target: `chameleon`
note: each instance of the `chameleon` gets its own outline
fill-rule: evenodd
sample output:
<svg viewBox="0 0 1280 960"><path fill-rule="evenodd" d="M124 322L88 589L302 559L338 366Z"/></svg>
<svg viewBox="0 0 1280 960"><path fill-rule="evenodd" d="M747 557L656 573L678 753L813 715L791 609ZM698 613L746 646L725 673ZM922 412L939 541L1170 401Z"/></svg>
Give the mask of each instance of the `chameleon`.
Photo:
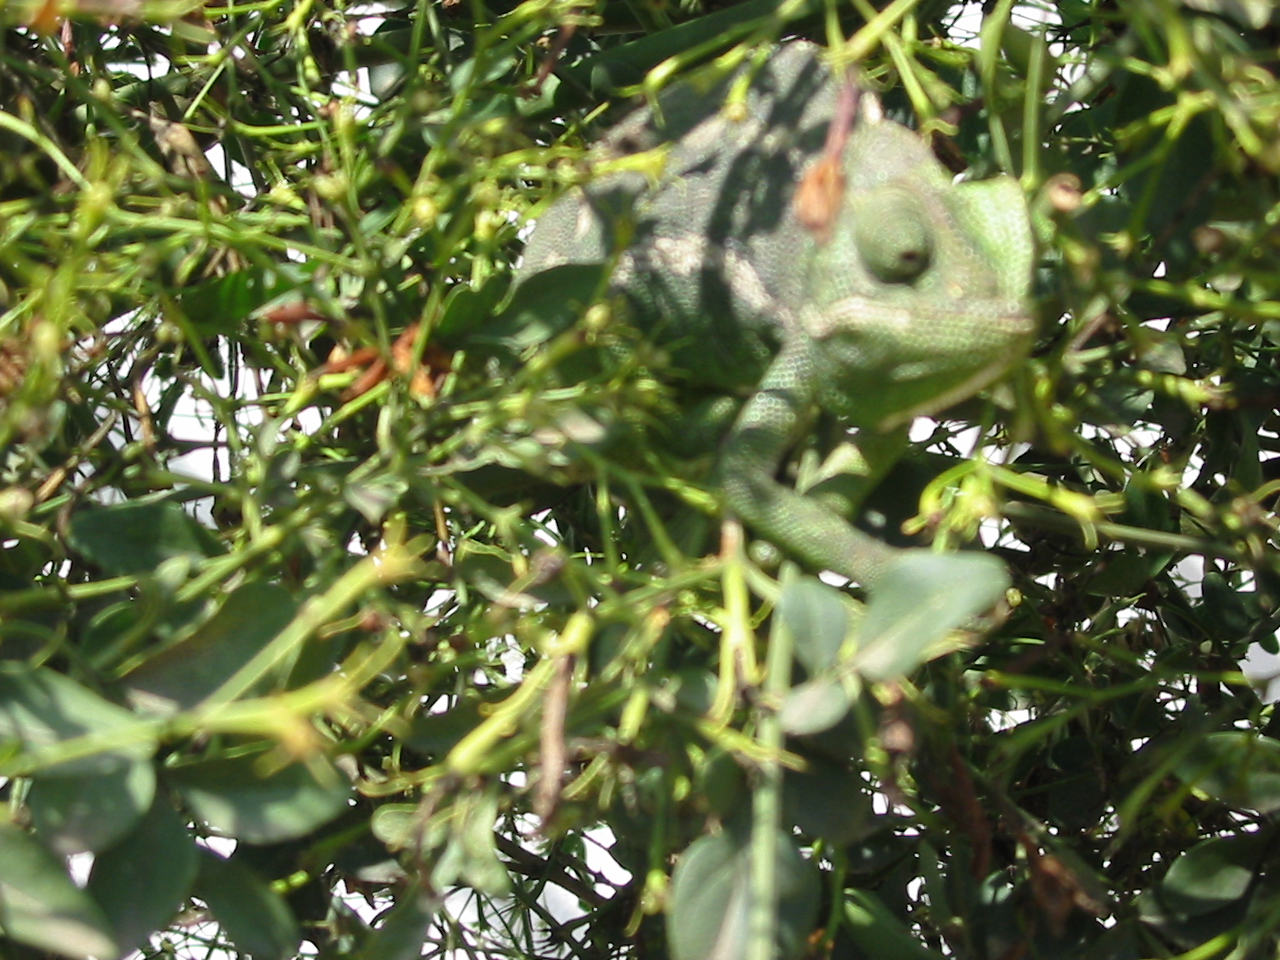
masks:
<svg viewBox="0 0 1280 960"><path fill-rule="evenodd" d="M633 322L667 350L673 368L692 384L747 397L720 449L723 503L753 533L816 570L831 570L861 584L871 592L891 570L925 551L891 547L857 528L836 509L778 479L782 467L822 409L867 436L902 429L917 415L936 413L988 386L1028 353L1035 331L1028 305L1033 259L1031 228L1023 191L1010 176L957 183L917 133L880 115L869 95L862 97L836 160L843 188L835 193L825 226L815 230L797 210L796 194L828 148L828 131L841 114L842 82L825 67L819 46L803 41L783 43L759 66L738 109L723 109L730 79L712 87L684 80L605 136L600 156L615 159L646 151L662 151L660 175L621 165L560 197L534 225L515 282L563 264L612 264L608 287ZM994 585L987 606L1009 583L1003 564L986 553L955 554L956 575L982 574Z"/></svg>

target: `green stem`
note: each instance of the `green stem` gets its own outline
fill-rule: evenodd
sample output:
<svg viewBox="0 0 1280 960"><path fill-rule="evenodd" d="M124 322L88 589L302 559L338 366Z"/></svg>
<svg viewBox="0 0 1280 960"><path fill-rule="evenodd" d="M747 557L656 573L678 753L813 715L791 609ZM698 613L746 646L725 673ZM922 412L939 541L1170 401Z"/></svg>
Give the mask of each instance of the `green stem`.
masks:
<svg viewBox="0 0 1280 960"><path fill-rule="evenodd" d="M774 960L776 949L778 895L777 876L778 844L782 838L781 829L783 769L778 757L785 743L780 717L781 704L790 689L793 649L793 638L780 617L775 615L766 657L757 739L766 756L759 763L756 786L753 795L753 816L750 855L750 921L746 960ZM795 567L789 564L783 570L783 590L799 576Z"/></svg>
<svg viewBox="0 0 1280 960"><path fill-rule="evenodd" d="M1103 521L1095 521L1090 524L1094 532L1115 541L1141 547L1234 560L1240 560L1240 551L1229 544L1173 533ZM1076 519L1049 509L1023 502L1011 501L1003 505L1002 512L1009 518L1030 523L1041 529L1070 534L1083 535L1080 524Z"/></svg>

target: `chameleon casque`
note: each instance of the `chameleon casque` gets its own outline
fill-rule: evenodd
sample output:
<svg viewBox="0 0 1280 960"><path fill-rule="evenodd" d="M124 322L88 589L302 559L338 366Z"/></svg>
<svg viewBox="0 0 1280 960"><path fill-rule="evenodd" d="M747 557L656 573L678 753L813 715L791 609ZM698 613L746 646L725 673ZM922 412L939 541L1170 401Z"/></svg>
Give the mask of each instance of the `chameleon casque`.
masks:
<svg viewBox="0 0 1280 960"><path fill-rule="evenodd" d="M936 412L978 391L1027 354L1034 330L1027 306L1034 247L1021 187L1010 177L956 183L916 133L861 108L842 152L843 193L821 237L800 222L792 200L808 168L822 156L841 90L811 43L796 41L780 45L753 77L744 110L732 118L723 108L728 81L709 89L685 81L614 130L603 143L606 158L667 145L660 177L633 171L609 173L562 198L536 223L516 282L560 264L612 263L611 287L633 321L669 351L671 366L693 383L748 397L723 445L720 466L725 504L752 531L813 568L835 571L871 588L894 566L926 551L895 549L864 533L825 503L778 481L780 468L822 408L863 433L901 428L916 415ZM1007 585L1003 564L987 554L969 553L948 558Z"/></svg>

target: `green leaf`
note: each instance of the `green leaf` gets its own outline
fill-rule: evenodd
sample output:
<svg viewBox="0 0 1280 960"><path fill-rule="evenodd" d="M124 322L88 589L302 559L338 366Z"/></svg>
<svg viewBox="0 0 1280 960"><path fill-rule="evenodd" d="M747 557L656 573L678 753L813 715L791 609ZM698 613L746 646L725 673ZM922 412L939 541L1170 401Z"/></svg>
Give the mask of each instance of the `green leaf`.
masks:
<svg viewBox="0 0 1280 960"><path fill-rule="evenodd" d="M838 680L828 677L818 677L795 686L788 692L779 715L783 731L790 735L804 736L823 732L838 724L848 712L852 704L849 694Z"/></svg>
<svg viewBox="0 0 1280 960"><path fill-rule="evenodd" d="M495 827L499 812L498 791L492 787L484 793L472 793L455 801L449 842L431 874L432 885L438 890L460 881L489 896L503 896L509 893L511 881L506 868L498 857L495 842Z"/></svg>
<svg viewBox="0 0 1280 960"><path fill-rule="evenodd" d="M1101 426L1127 428L1146 418L1155 397L1154 391L1123 379L1112 379L1099 384L1090 392L1088 414L1090 420Z"/></svg>
<svg viewBox="0 0 1280 960"><path fill-rule="evenodd" d="M374 836L390 850L396 851L408 848L419 840L423 832L423 822L422 811L419 804L395 803L387 803L381 805L374 811L370 820L370 829Z"/></svg>
<svg viewBox="0 0 1280 960"><path fill-rule="evenodd" d="M871 796L858 773L818 757L807 757L806 771L786 771L784 782L784 801L789 821L810 837L824 839L842 848L864 835L875 819Z"/></svg>
<svg viewBox="0 0 1280 960"><path fill-rule="evenodd" d="M212 694L239 669L266 646L293 618L297 610L297 602L289 591L278 585L258 582L246 584L233 591L214 615L188 638L155 654L122 678L130 699L140 710L167 716L196 706Z"/></svg>
<svg viewBox="0 0 1280 960"><path fill-rule="evenodd" d="M298 924L284 899L255 873L233 860L224 859L206 849L199 851L199 870L194 890L195 896L204 901L239 951L252 955L253 960L285 960L293 956L300 939Z"/></svg>
<svg viewBox="0 0 1280 960"><path fill-rule="evenodd" d="M699 54L701 59L726 48L756 27L760 18L785 14L788 21L799 20L813 15L821 7L813 0L781 6L774 0L747 0L619 45L606 48L585 58L568 72L600 97L611 94L621 88L642 82L648 69L677 54Z"/></svg>
<svg viewBox="0 0 1280 960"><path fill-rule="evenodd" d="M197 848L184 823L163 793L157 793L150 809L129 834L113 847L96 856L86 889L99 905L114 931L116 941L125 949L141 947L152 933L164 927L173 918L189 895L199 867Z"/></svg>
<svg viewBox="0 0 1280 960"><path fill-rule="evenodd" d="M1127 598L1141 595L1154 575L1167 563L1161 556L1156 558L1131 550L1111 552L1097 564L1094 576L1088 580L1085 589L1091 595L1116 598Z"/></svg>
<svg viewBox="0 0 1280 960"><path fill-rule="evenodd" d="M984 553L939 554L921 550L905 550L898 556L876 583L858 629L858 647L854 662L857 672L870 682L903 676L929 658L929 649L949 633L999 601L1009 586L1008 573L998 559Z"/></svg>
<svg viewBox="0 0 1280 960"><path fill-rule="evenodd" d="M1187 371L1186 355L1184 351L1180 334L1164 332L1143 327L1142 332L1142 340L1134 344L1138 349L1138 361L1143 368L1177 376L1185 375Z"/></svg>
<svg viewBox="0 0 1280 960"><path fill-rule="evenodd" d="M343 488L343 495L346 502L360 513L371 524L380 523L389 510L395 507L409 487L408 480L392 475L380 474L358 481L348 481Z"/></svg>
<svg viewBox="0 0 1280 960"><path fill-rule="evenodd" d="M911 933L903 921L891 913L874 893L863 890L850 890L845 892L845 930L862 953L872 960L943 960L943 955L927 948Z"/></svg>
<svg viewBox="0 0 1280 960"><path fill-rule="evenodd" d="M424 755L438 759L446 755L462 738L479 724L482 718L482 709L489 706L488 702L471 696L466 699L459 699L451 709L441 713L419 714L412 719L402 738L405 744Z"/></svg>
<svg viewBox="0 0 1280 960"><path fill-rule="evenodd" d="M338 816L347 808L352 789L346 778L326 760L316 757L305 763L295 763L264 777L257 772L258 755L206 760L165 771L167 776L195 815L220 834L253 844L265 844L301 837Z"/></svg>
<svg viewBox="0 0 1280 960"><path fill-rule="evenodd" d="M459 327L440 330L440 336L449 345L456 339L470 349L489 347L515 354L546 342L575 323L601 291L605 265L601 264L568 264L554 267L531 275L519 285L503 313L476 329L466 329L462 321L471 314L460 310L448 318Z"/></svg>
<svg viewBox="0 0 1280 960"><path fill-rule="evenodd" d="M194 330L202 336L230 335L241 329L249 315L272 300L283 297L304 282L295 264L282 263L266 268L252 265L215 279L183 288L177 298L177 303L188 317Z"/></svg>
<svg viewBox="0 0 1280 960"><path fill-rule="evenodd" d="M149 759L155 753L156 743L153 729L129 711L104 699L67 677L47 668L32 670L17 664L1 664L0 669L0 741L11 740L19 742L27 755L21 768L25 772L61 776L86 776L106 774L130 766L137 761ZM86 755L59 761L65 754L57 749L60 742L90 735L102 737L102 745Z"/></svg>
<svg viewBox="0 0 1280 960"><path fill-rule="evenodd" d="M842 594L834 588L812 577L801 577L790 581L784 587L778 599L778 613L792 633L796 657L812 675L828 670L836 664L850 627L850 611Z"/></svg>
<svg viewBox="0 0 1280 960"><path fill-rule="evenodd" d="M724 823L751 797L746 772L736 757L728 751L717 747L709 751L707 757L698 771L697 784L697 794L711 811Z"/></svg>
<svg viewBox="0 0 1280 960"><path fill-rule="evenodd" d="M439 899L420 889L402 892L396 905L383 916L381 924L374 930L356 954L356 960L413 960L421 956L425 936L440 907Z"/></svg>
<svg viewBox="0 0 1280 960"><path fill-rule="evenodd" d="M490 278L478 287L464 283L455 285L445 298L439 323L432 335L445 342L465 340L471 332L493 320L493 311L507 291L508 277L498 275ZM599 271L595 272L595 281L599 281Z"/></svg>
<svg viewBox="0 0 1280 960"><path fill-rule="evenodd" d="M108 507L98 507L77 512L72 518L67 543L77 553L100 568L110 576L151 573L165 561L179 557L197 561L221 552L221 548L210 532L185 513L180 505L170 500L146 503L129 502Z"/></svg>
<svg viewBox="0 0 1280 960"><path fill-rule="evenodd" d="M130 831L151 805L155 794L156 778L154 765L149 761L140 761L100 774L37 777L27 798L34 825L42 838L58 853L65 854L104 850Z"/></svg>
<svg viewBox="0 0 1280 960"><path fill-rule="evenodd" d="M673 874L667 909L667 929L672 960L743 960L750 921L750 851L747 839L728 831L718 835L700 837L683 852ZM774 867L779 891L777 948L780 960L802 955L817 916L821 888L815 866L801 856L788 836L777 834L777 856Z"/></svg>
<svg viewBox="0 0 1280 960"><path fill-rule="evenodd" d="M1207 735L1177 763L1174 771L1181 780L1197 790L1230 806L1267 813L1280 810L1280 741L1245 731L1226 731Z"/></svg>
<svg viewBox="0 0 1280 960"><path fill-rule="evenodd" d="M1251 897L1237 899L1216 910L1200 914L1184 914L1169 909L1158 894L1158 888L1152 888L1139 895L1134 902L1140 920L1144 927L1158 931L1161 936L1185 950L1205 943L1230 932L1244 929L1248 919L1249 909L1254 901ZM1264 896L1264 903L1271 899Z"/></svg>
<svg viewBox="0 0 1280 960"><path fill-rule="evenodd" d="M62 861L34 838L12 823L0 822L0 927L7 936L20 942L75 958L114 958L121 953L107 920L91 897L71 880Z"/></svg>
<svg viewBox="0 0 1280 960"><path fill-rule="evenodd" d="M1215 571L1207 571L1202 582L1202 600L1200 606L1204 622L1211 636L1229 642L1246 638L1257 623L1257 618L1246 609L1242 597L1223 576Z"/></svg>
<svg viewBox="0 0 1280 960"><path fill-rule="evenodd" d="M1256 30L1263 28L1272 20L1275 14L1275 0L1182 0L1184 5L1196 10L1218 14L1233 20L1243 26Z"/></svg>
<svg viewBox="0 0 1280 960"><path fill-rule="evenodd" d="M1186 916L1198 916L1221 908L1246 895L1253 881L1257 866L1268 843L1257 834L1207 839L1181 854L1170 867L1160 884L1159 895L1165 906L1175 913Z"/></svg>

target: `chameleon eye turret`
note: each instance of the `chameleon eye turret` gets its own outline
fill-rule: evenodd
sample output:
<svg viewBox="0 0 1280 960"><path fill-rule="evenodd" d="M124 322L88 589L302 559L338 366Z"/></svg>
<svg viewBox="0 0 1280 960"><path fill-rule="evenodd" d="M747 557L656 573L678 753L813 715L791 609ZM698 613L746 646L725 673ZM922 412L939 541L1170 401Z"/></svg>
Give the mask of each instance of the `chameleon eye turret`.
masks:
<svg viewBox="0 0 1280 960"><path fill-rule="evenodd" d="M855 215L855 245L863 266L877 279L885 283L903 284L912 282L930 266L933 249L933 229L916 200L901 185L893 184L876 190L856 204Z"/></svg>

